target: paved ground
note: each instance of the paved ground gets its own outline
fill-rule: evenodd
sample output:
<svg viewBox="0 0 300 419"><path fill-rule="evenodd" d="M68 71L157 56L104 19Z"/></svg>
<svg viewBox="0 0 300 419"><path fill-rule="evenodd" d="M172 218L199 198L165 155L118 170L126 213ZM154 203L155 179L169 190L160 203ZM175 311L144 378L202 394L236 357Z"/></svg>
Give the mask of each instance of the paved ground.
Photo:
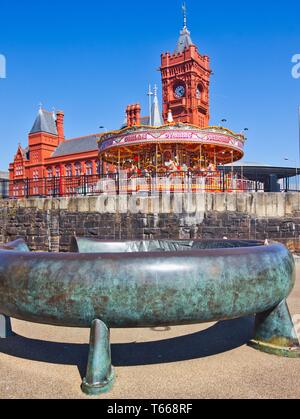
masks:
<svg viewBox="0 0 300 419"><path fill-rule="evenodd" d="M113 362L116 368L117 378L114 388L107 398L167 398L175 399L188 398L300 398L300 359L292 360L266 355L249 348L245 344L251 336L253 319L244 319L235 321L191 327L177 327L170 330L112 330L113 354ZM13 327L18 336L7 340L0 340L0 398L84 398L80 390L80 386L88 351L89 332L85 330L56 328L13 321ZM293 315L300 313L300 264L299 262L297 286L288 302Z"/></svg>

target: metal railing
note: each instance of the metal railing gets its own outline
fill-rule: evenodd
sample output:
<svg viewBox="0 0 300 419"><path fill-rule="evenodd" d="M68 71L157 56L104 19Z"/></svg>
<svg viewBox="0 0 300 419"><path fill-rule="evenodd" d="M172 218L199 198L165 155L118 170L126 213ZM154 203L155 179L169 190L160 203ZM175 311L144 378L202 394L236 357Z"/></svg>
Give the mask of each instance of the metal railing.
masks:
<svg viewBox="0 0 300 419"><path fill-rule="evenodd" d="M266 189L266 185L260 181L258 176L255 180L246 179L243 174L237 171L220 170L216 172L194 172L190 171L180 172L157 172L130 173L123 171L119 173L58 177L38 178L30 179L0 180L0 198L7 198L16 199L34 197L65 197L109 194L113 195L130 194L139 194L173 193L196 192L264 192ZM292 178L285 178L276 184L277 192L299 191L299 182Z"/></svg>
<svg viewBox="0 0 300 419"><path fill-rule="evenodd" d="M211 172L194 172L188 171L184 172L140 173L128 173L124 171L119 173L74 176L25 179L18 179L11 181L2 180L2 193L0 196L4 198L45 197L60 197L81 196L107 194L134 194L141 193L150 195L156 193L211 192L238 192L263 191L265 186L260 182L250 181L242 177L237 173L226 173L225 171Z"/></svg>

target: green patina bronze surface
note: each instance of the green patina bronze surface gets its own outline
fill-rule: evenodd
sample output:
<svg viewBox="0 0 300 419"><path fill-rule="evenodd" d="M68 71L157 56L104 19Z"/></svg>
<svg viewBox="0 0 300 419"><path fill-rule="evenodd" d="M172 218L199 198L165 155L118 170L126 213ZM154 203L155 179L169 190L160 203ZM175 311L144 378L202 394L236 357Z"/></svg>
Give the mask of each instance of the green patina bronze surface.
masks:
<svg viewBox="0 0 300 419"><path fill-rule="evenodd" d="M237 318L267 311L281 303L290 293L294 285L294 264L293 257L284 246L277 244L266 246L253 246L253 243L243 242L243 247L234 247L234 242L216 242L217 249L213 249L213 242L180 242L151 242L90 242L90 253L50 254L20 251L21 242L17 243L17 251L0 250L0 313L12 317L33 322L75 327L90 327L94 319L101 319L109 328L146 327L180 325ZM87 241L78 240L78 248L88 250Z"/></svg>
<svg viewBox="0 0 300 419"><path fill-rule="evenodd" d="M11 317L32 322L71 327L92 327L89 359L87 373L81 389L89 394L98 394L111 388L113 377L110 357L109 328L152 327L203 323L256 315L256 325L253 339L249 344L257 349L274 354L293 357L300 356L299 344L285 300L295 285L295 266L293 257L283 245L276 243L265 246L262 242L244 241L138 241L114 242L83 239L74 239L71 254L31 253L22 239L4 246L0 250L0 309L2 324L7 325L7 319ZM8 333L0 329L1 337L7 337Z"/></svg>

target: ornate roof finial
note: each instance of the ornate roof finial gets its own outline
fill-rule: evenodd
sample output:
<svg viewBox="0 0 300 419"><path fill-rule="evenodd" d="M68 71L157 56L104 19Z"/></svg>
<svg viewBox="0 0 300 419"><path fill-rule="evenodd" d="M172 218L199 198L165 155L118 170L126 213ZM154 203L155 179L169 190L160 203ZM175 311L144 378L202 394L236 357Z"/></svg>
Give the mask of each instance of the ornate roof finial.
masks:
<svg viewBox="0 0 300 419"><path fill-rule="evenodd" d="M187 8L185 0L182 5L182 7L184 18L184 29L187 28Z"/></svg>
<svg viewBox="0 0 300 419"><path fill-rule="evenodd" d="M154 88L154 98L152 107L151 118L151 122L153 126L158 126L156 127L162 126L162 120L159 107L159 103L157 94L158 90L157 85L155 85Z"/></svg>
<svg viewBox="0 0 300 419"><path fill-rule="evenodd" d="M174 122L172 111L170 108L168 112L168 116L167 120L169 124L175 123Z"/></svg>

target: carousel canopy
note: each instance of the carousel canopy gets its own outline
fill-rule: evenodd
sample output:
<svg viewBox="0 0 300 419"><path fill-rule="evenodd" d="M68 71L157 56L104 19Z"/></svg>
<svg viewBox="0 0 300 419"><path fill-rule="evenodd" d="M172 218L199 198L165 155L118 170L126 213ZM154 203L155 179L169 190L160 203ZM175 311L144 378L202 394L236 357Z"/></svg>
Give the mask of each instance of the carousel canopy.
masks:
<svg viewBox="0 0 300 419"><path fill-rule="evenodd" d="M164 152L164 150L179 147L182 153L195 154L196 158L201 154L209 159L215 158L218 164L223 164L235 162L241 159L244 155L244 151L245 137L241 134L237 134L225 128L219 127L211 127L203 129L192 125L179 123L175 124L164 125L160 127L140 126L127 127L119 131L115 131L103 134L99 142L99 147L100 155L104 160L113 161L117 156L126 158L137 153L141 154L145 153L151 149L154 152Z"/></svg>

